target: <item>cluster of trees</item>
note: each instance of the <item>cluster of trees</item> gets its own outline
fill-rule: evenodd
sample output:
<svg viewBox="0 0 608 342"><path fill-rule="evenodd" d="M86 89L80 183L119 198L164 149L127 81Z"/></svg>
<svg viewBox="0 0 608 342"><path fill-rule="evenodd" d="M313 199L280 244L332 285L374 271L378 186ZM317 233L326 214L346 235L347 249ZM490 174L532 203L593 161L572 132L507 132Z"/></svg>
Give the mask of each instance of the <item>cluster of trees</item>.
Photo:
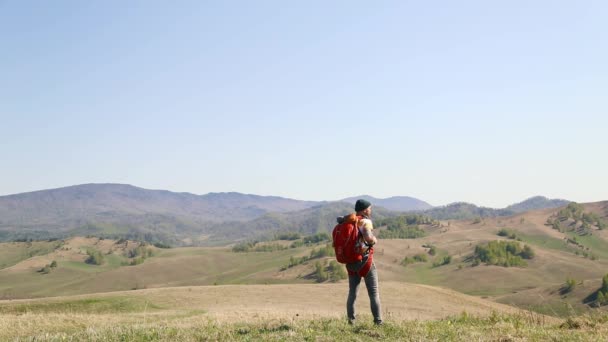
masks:
<svg viewBox="0 0 608 342"><path fill-rule="evenodd" d="M46 265L37 272L39 272L43 274L48 274L52 271L51 270L57 267L57 263L54 259L51 263Z"/></svg>
<svg viewBox="0 0 608 342"><path fill-rule="evenodd" d="M378 237L388 239L413 239L425 236L426 234L424 230L420 229L419 225L434 225L438 222L427 216L416 214L411 214L409 215L403 215L384 219L376 221L376 226L386 226L387 229L379 232Z"/></svg>
<svg viewBox="0 0 608 342"><path fill-rule="evenodd" d="M240 252L271 252L283 250L287 249L287 247L277 243L259 244L259 241L249 241L245 242L239 243L233 246L232 251L237 253Z"/></svg>
<svg viewBox="0 0 608 342"><path fill-rule="evenodd" d="M51 241L60 239L65 237L65 234L60 234L52 232L46 231L41 231L25 229L22 229L17 231L3 230L0 231L0 242L23 242L46 241Z"/></svg>
<svg viewBox="0 0 608 342"><path fill-rule="evenodd" d="M301 234L297 232L285 232L283 233L279 233L275 234L274 239L275 240L287 240L289 241L298 240L302 238Z"/></svg>
<svg viewBox="0 0 608 342"><path fill-rule="evenodd" d="M556 217L549 217L545 225L550 225L555 229L563 232L564 230L561 225L561 223L570 219L574 221L573 225L577 225L580 221L577 231L580 235L584 235L591 234L591 228L594 226L601 230L607 228L607 224L598 214L591 212L585 212L583 206L575 202L571 202L557 213Z"/></svg>
<svg viewBox="0 0 608 342"><path fill-rule="evenodd" d="M126 256L129 258L144 257L150 257L154 254L153 253L152 249L148 248L147 248L145 244L142 244L136 248L129 250L126 252Z"/></svg>
<svg viewBox="0 0 608 342"><path fill-rule="evenodd" d="M452 263L451 262L451 256L447 255L445 256L440 258L433 263L433 267L438 267Z"/></svg>
<svg viewBox="0 0 608 342"><path fill-rule="evenodd" d="M277 243L267 243L265 244L260 244L255 246L251 251L256 252L271 252L283 250L287 249L288 247L282 245Z"/></svg>
<svg viewBox="0 0 608 342"><path fill-rule="evenodd" d="M548 218L545 224L546 225L550 226L554 229L560 232L564 232L564 231L561 226L560 221L559 219L552 219L551 217L549 218Z"/></svg>
<svg viewBox="0 0 608 342"><path fill-rule="evenodd" d="M147 247L147 246L144 242L137 247L126 252L126 257L132 260L127 263L123 263L123 265L135 266L143 263L146 258L152 257L154 253L152 249Z"/></svg>
<svg viewBox="0 0 608 342"><path fill-rule="evenodd" d="M395 228L400 228L409 226L422 225L427 225L436 224L436 221L431 218L430 217L418 214L407 214L409 215L404 215L382 219L375 222L377 226L387 226L388 229Z"/></svg>
<svg viewBox="0 0 608 342"><path fill-rule="evenodd" d="M419 262L426 262L428 261L428 257L426 254L420 253L421 254L417 254L411 257L406 257L401 261L401 265L406 266L410 264L416 263Z"/></svg>
<svg viewBox="0 0 608 342"><path fill-rule="evenodd" d="M302 237L299 233L293 232L289 232L287 233L279 233L274 236L276 240L288 240L293 241L289 248L295 248L317 244L331 240L330 235L326 232L320 232L313 235ZM250 241L239 243L233 246L232 251L235 252L272 252L287 249L287 247L277 243L258 244L261 242L254 239L254 241Z"/></svg>
<svg viewBox="0 0 608 342"><path fill-rule="evenodd" d="M426 235L425 231L421 229L417 226L411 227L393 228L389 228L386 230L381 230L378 235L379 238L388 239L413 239L423 237Z"/></svg>
<svg viewBox="0 0 608 342"><path fill-rule="evenodd" d="M475 246L473 266L476 266L483 262L489 265L495 265L507 267L514 266L528 266L524 259L532 259L534 256L534 251L527 244L522 248L519 242L513 241L492 241L485 245L479 245Z"/></svg>
<svg viewBox="0 0 608 342"><path fill-rule="evenodd" d="M308 256L297 257L291 256L288 265L281 268L282 271L295 266L305 263L310 260L332 256L335 256L335 252L330 243L325 246L318 249L313 248Z"/></svg>
<svg viewBox="0 0 608 342"><path fill-rule="evenodd" d="M290 248L295 248L302 247L302 246L315 244L331 240L331 238L329 234L325 232L320 232L313 235L307 236L300 240L295 241L291 244Z"/></svg>
<svg viewBox="0 0 608 342"><path fill-rule="evenodd" d="M596 302L598 306L608 304L608 274L606 274L602 279L602 284L601 288L597 291L597 298Z"/></svg>
<svg viewBox="0 0 608 342"><path fill-rule="evenodd" d="M497 234L499 236L506 237L513 240L522 241L522 239L516 235L516 233L512 231L510 231L504 228L501 228Z"/></svg>
<svg viewBox="0 0 608 342"><path fill-rule="evenodd" d="M560 210L558 213L558 219L562 221L564 221L570 218L570 219L579 220L581 219L584 211L584 207L581 205L575 202L570 202L565 208Z"/></svg>
<svg viewBox="0 0 608 342"><path fill-rule="evenodd" d="M87 251L88 258L85 261L85 263L93 265L101 265L105 262L104 256L100 251L92 249L91 249Z"/></svg>
<svg viewBox="0 0 608 342"><path fill-rule="evenodd" d="M167 249L169 249L173 247L169 244L162 242L157 242L153 243L153 245L158 248Z"/></svg>
<svg viewBox="0 0 608 342"><path fill-rule="evenodd" d="M330 261L328 266L324 266L324 264L320 261L315 262L315 270L313 274L314 278L319 282L324 282L329 280L335 282L347 278L347 273L344 266L333 260Z"/></svg>
<svg viewBox="0 0 608 342"><path fill-rule="evenodd" d="M481 218L503 216L509 216L517 213L513 210L507 209L496 209L481 207L472 204L461 202L457 203L453 203L446 206L439 207L435 207L424 212L427 215L440 220L448 220L452 219L459 220L473 220L479 217L479 222L481 222Z"/></svg>

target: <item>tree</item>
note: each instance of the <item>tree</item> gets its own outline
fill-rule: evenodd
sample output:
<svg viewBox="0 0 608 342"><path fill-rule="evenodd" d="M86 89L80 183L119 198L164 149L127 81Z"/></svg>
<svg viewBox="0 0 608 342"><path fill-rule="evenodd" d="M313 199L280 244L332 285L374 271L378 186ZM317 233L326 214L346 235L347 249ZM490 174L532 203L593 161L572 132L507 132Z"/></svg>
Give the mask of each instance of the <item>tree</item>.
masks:
<svg viewBox="0 0 608 342"><path fill-rule="evenodd" d="M451 261L451 256L447 255L449 256L443 256L445 257L441 258L433 263L433 267L438 267L449 264Z"/></svg>
<svg viewBox="0 0 608 342"><path fill-rule="evenodd" d="M527 245L525 245L522 252L520 254L521 257L525 259L530 259L534 258L535 254L531 247Z"/></svg>
<svg viewBox="0 0 608 342"><path fill-rule="evenodd" d="M94 250L90 250L86 252L89 256L85 261L85 263L95 265L99 265L103 264L104 260L104 256L103 255L100 251Z"/></svg>
<svg viewBox="0 0 608 342"><path fill-rule="evenodd" d="M572 278L567 278L565 283L562 289L562 294L568 293L573 291L575 289L576 285L576 280Z"/></svg>
<svg viewBox="0 0 608 342"><path fill-rule="evenodd" d="M346 279L347 278L347 274L343 265L341 265L335 261L331 261L329 265L330 279L332 282L336 282L342 279Z"/></svg>
<svg viewBox="0 0 608 342"><path fill-rule="evenodd" d="M418 255L414 255L413 259L418 262L424 262L428 261L428 258L426 254L416 254Z"/></svg>
<svg viewBox="0 0 608 342"><path fill-rule="evenodd" d="M48 264L46 265L42 268L37 271L40 273L45 274L49 274L51 271L50 265Z"/></svg>
<svg viewBox="0 0 608 342"><path fill-rule="evenodd" d="M526 262L522 260L524 257L529 259L534 257L534 251L529 247L525 247L522 249L519 243L515 241L492 241L485 245L476 245L473 257L489 265L497 265L506 267L513 266L526 266Z"/></svg>
<svg viewBox="0 0 608 342"><path fill-rule="evenodd" d="M605 304L606 300L604 295L600 290L598 293L596 303L597 301L598 306Z"/></svg>
<svg viewBox="0 0 608 342"><path fill-rule="evenodd" d="M317 261L315 264L315 276L317 280L317 282L323 282L327 280L328 280L328 275L324 267L320 261Z"/></svg>

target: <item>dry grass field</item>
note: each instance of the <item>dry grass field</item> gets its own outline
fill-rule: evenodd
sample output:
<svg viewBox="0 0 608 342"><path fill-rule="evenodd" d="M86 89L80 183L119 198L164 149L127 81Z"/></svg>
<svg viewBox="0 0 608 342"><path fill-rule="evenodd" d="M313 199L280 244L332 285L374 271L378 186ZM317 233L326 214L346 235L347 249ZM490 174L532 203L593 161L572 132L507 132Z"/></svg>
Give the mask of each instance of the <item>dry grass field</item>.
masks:
<svg viewBox="0 0 608 342"><path fill-rule="evenodd" d="M386 325L378 327L372 325L368 309L369 302L363 292L357 306L360 313L356 326L348 326L344 316L344 303L347 290L345 284L245 285L202 286L155 289L25 300L0 301L0 340L29 341L228 341L236 340L353 341L386 340L413 341L540 341L555 340L595 341L608 339L608 317L604 315L583 316L564 320L528 312L445 289L386 281L381 288Z"/></svg>
<svg viewBox="0 0 608 342"><path fill-rule="evenodd" d="M363 290L357 305L360 318L356 327L347 327L344 316L347 288L345 284L245 285L227 285L168 288L25 300L0 301L0 340L78 340L82 339L103 340L184 340L283 339L306 340L306 336L327 339L363 339L442 340L446 337L455 340L469 336L484 341L488 336L501 337L513 335L548 336L560 333L562 320L522 311L509 306L458 293L451 290L420 285L384 281L381 287L384 317L387 323L385 327L372 327L369 312L369 303ZM606 329L602 324L600 328L578 330L570 332L586 336L605 336ZM492 327L496 330L488 335Z"/></svg>

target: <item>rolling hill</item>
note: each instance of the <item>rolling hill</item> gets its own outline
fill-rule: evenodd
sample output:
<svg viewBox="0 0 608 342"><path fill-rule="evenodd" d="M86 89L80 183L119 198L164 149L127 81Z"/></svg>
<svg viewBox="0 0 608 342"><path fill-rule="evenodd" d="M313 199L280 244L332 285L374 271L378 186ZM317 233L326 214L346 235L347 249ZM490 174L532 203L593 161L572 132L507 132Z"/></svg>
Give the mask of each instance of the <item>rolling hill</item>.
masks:
<svg viewBox="0 0 608 342"><path fill-rule="evenodd" d="M487 217L493 217L508 216L532 210L555 208L567 205L570 201L559 199L549 199L543 196L536 196L518 203L510 205L505 208L499 209L483 207L474 204L463 202L458 202L443 206L434 207L423 211L424 214L436 219L447 220L451 219L462 220Z"/></svg>
<svg viewBox="0 0 608 342"><path fill-rule="evenodd" d="M295 212L285 213L269 213L251 221L245 222L224 222L211 226L210 230L214 236L210 238L208 242L212 242L216 239L221 238L215 244L245 240L254 238L268 239L276 232L297 232L306 235L313 234L319 232L330 232L336 224L336 217L344 215L353 211L353 206L351 203L339 202L332 202ZM381 207L374 207L373 215L374 219L379 219L396 216L398 213L387 210Z"/></svg>
<svg viewBox="0 0 608 342"><path fill-rule="evenodd" d="M369 201L376 207L381 207L393 211L402 212L413 211L417 211L424 210L432 208L432 206L426 202L412 197L404 196L396 196L382 199L373 197L368 195L361 195L359 196L351 197L340 200L343 202L351 203L355 203L357 199L365 199Z"/></svg>
<svg viewBox="0 0 608 342"><path fill-rule="evenodd" d="M543 196L535 196L523 201L509 206L504 209L515 213L519 213L534 210L551 208L555 208L567 205L570 201L565 200L561 199L549 199Z"/></svg>
<svg viewBox="0 0 608 342"><path fill-rule="evenodd" d="M537 210L506 217L485 218L481 220L453 220L419 226L426 232L425 236L413 239L381 239L376 249L375 259L383 282L412 283L449 288L468 295L482 296L505 303L524 306L535 301L521 299L541 293L547 300L547 305L543 307L536 305L533 309L549 314L564 303L556 290L570 277L590 285L579 289L572 297L582 308L586 307L577 299L593 288L608 270L608 231L598 229L597 220L608 221L608 201L574 206L579 209L577 216L590 222L588 230L581 230L582 222L571 218L561 219L568 212L563 208ZM150 246L155 253L140 264L125 266L127 250L138 247L139 242L122 242L92 238L74 238L64 241L0 243L0 260L6 260L0 270L0 297L7 298L39 297L174 286L192 286L222 284L281 284L315 283L316 279L312 276L317 261L327 264L333 257L320 257L287 267L295 259L311 255L312 251L324 247L327 242L290 246L292 241L270 241L261 243L282 248L236 253L229 247L186 247L161 249ZM477 246L487 245L491 241L513 242L531 247L535 255L524 266L510 267L481 264L475 265L473 256ZM328 207L309 208L315 215L302 213L302 217L284 218L303 226L307 217L326 217L329 221L337 213L350 208L347 204L334 204L333 211L322 212ZM98 266L84 263L90 249L100 250L106 257L106 263ZM425 254L428 261L403 265L403 259ZM54 260L59 266L46 275L37 271ZM546 223L555 220L562 222L558 229ZM437 265L446 255L452 258L447 264ZM310 230L300 232L307 235L318 222L310 222ZM499 236L501 229L508 232L508 236ZM434 246L435 254L431 256L429 246ZM376 227L381 231L387 227Z"/></svg>

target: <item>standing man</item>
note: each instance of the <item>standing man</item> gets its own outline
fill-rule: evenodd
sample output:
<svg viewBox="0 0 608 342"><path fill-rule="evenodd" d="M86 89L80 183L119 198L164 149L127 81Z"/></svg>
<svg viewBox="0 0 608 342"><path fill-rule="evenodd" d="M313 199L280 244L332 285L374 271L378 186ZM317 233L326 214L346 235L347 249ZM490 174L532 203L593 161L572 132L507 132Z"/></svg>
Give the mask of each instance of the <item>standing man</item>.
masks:
<svg viewBox="0 0 608 342"><path fill-rule="evenodd" d="M360 283L363 277L367 290L370 300L371 311L376 325L383 325L380 300L377 271L373 259L373 246L377 243L377 239L372 232L373 226L371 219L371 214L372 210L370 202L363 199L356 200L355 211L360 223L358 226L360 239L359 243L364 247L364 252L363 259L359 262L346 265L349 277L349 292L347 302L347 312L349 324L355 324L355 303Z"/></svg>

